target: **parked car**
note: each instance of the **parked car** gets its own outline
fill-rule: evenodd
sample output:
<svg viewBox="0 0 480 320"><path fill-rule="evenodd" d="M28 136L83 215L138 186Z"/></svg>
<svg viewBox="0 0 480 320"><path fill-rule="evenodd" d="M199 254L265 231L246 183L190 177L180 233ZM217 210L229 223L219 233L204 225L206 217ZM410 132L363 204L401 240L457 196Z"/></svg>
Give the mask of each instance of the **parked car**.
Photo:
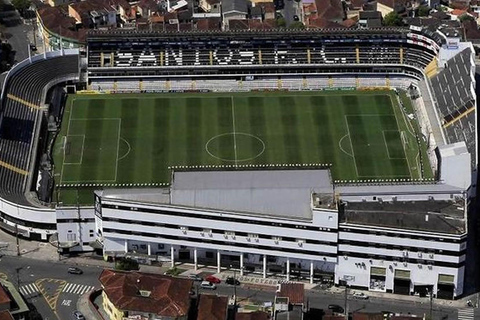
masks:
<svg viewBox="0 0 480 320"><path fill-rule="evenodd" d="M338 305L334 304L330 304L329 306L328 304L328 309L335 313L338 313L343 314L344 312L344 308Z"/></svg>
<svg viewBox="0 0 480 320"><path fill-rule="evenodd" d="M84 273L83 272L80 268L74 267L69 267L68 269L68 273L71 274L75 274L79 275Z"/></svg>
<svg viewBox="0 0 480 320"><path fill-rule="evenodd" d="M206 277L205 280L205 281L218 284L219 283L221 283L221 280L218 278L212 275L210 275Z"/></svg>
<svg viewBox="0 0 480 320"><path fill-rule="evenodd" d="M216 289L216 285L215 284L208 281L202 281L201 286L200 284L201 288L206 289L214 290Z"/></svg>
<svg viewBox="0 0 480 320"><path fill-rule="evenodd" d="M370 297L369 296L362 292L356 292L353 294L353 298L355 299L359 299L366 300Z"/></svg>
<svg viewBox="0 0 480 320"><path fill-rule="evenodd" d="M191 274L187 277L189 277L189 279L196 281L203 281L203 278L196 274Z"/></svg>
<svg viewBox="0 0 480 320"><path fill-rule="evenodd" d="M74 320L85 320L85 318L83 314L79 311L74 311L72 315Z"/></svg>
<svg viewBox="0 0 480 320"><path fill-rule="evenodd" d="M227 277L227 280L226 278L225 283L231 285L235 285L239 286L241 284L239 280L232 277Z"/></svg>

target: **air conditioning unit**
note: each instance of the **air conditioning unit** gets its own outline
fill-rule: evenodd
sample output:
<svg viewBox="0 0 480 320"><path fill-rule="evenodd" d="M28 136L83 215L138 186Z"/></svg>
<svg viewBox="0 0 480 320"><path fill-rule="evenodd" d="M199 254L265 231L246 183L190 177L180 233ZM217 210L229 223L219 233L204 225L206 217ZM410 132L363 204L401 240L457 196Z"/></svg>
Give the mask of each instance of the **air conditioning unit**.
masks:
<svg viewBox="0 0 480 320"><path fill-rule="evenodd" d="M408 251L403 251L403 255L404 257L408 257Z"/></svg>
<svg viewBox="0 0 480 320"><path fill-rule="evenodd" d="M228 239L228 234L225 233L224 236L225 239Z"/></svg>
<svg viewBox="0 0 480 320"><path fill-rule="evenodd" d="M212 237L212 230L209 230L208 233L209 236Z"/></svg>
<svg viewBox="0 0 480 320"><path fill-rule="evenodd" d="M249 242L252 240L250 239L252 238L248 237L245 239Z"/></svg>
<svg viewBox="0 0 480 320"><path fill-rule="evenodd" d="M236 236L235 235L230 236L233 237L231 238L235 240L236 238Z"/></svg>
<svg viewBox="0 0 480 320"><path fill-rule="evenodd" d="M259 238L257 238L259 237L255 238L255 242L259 243L257 242L259 242Z"/></svg>
<svg viewBox="0 0 480 320"><path fill-rule="evenodd" d="M298 242L298 246L302 247L304 243L304 240L298 240L297 244Z"/></svg>
<svg viewBox="0 0 480 320"><path fill-rule="evenodd" d="M429 258L433 259L434 258L434 254L432 253L430 253L429 256Z"/></svg>
<svg viewBox="0 0 480 320"><path fill-rule="evenodd" d="M279 244L279 241L282 239L279 237L273 237L274 242L275 244Z"/></svg>
<svg viewBox="0 0 480 320"><path fill-rule="evenodd" d="M428 265L428 269L431 270L432 270L433 266L432 268L432 265Z"/></svg>
<svg viewBox="0 0 480 320"><path fill-rule="evenodd" d="M420 264L418 264L418 268L421 269L422 269L422 265Z"/></svg>
<svg viewBox="0 0 480 320"><path fill-rule="evenodd" d="M418 257L422 257L422 253L420 252L418 252Z"/></svg>
<svg viewBox="0 0 480 320"><path fill-rule="evenodd" d="M187 227L180 227L181 230L183 234L186 234L188 229Z"/></svg>
<svg viewBox="0 0 480 320"><path fill-rule="evenodd" d="M408 264L407 262L403 262L403 264L405 267L409 265Z"/></svg>
<svg viewBox="0 0 480 320"><path fill-rule="evenodd" d="M201 231L200 234L201 236L205 236L205 232Z"/></svg>

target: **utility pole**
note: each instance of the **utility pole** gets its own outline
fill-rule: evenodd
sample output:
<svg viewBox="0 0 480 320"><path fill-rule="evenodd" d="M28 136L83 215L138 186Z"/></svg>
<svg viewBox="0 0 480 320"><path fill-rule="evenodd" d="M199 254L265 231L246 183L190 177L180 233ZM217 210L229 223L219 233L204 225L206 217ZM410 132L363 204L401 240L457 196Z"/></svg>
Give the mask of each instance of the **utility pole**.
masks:
<svg viewBox="0 0 480 320"><path fill-rule="evenodd" d="M433 286L431 290L430 288L430 305L429 316L429 320L433 320Z"/></svg>
<svg viewBox="0 0 480 320"><path fill-rule="evenodd" d="M18 224L15 224L15 228L16 244L17 252L17 256L20 256L20 248L19 241L18 228Z"/></svg>

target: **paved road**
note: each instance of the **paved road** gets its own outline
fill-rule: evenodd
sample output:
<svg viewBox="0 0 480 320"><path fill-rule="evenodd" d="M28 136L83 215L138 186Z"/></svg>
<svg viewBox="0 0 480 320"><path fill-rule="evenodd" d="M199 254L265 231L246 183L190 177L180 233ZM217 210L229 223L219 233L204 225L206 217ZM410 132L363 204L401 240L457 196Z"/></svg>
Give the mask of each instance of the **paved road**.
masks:
<svg viewBox="0 0 480 320"><path fill-rule="evenodd" d="M29 301L35 305L44 318L55 319L69 319L76 306L79 295L99 286L98 277L102 271L101 267L83 265L79 267L85 272L81 275L71 275L66 272L70 265L66 259L62 262L50 262L14 256L4 256L0 261L0 269L15 285L17 281L17 268L18 270L18 282L20 286L20 291ZM372 297L368 301L354 300L350 294L348 300L348 310L371 312L388 311L407 314L408 312L422 316L430 313L430 305L428 301L406 303L405 301ZM337 304L343 307L345 302L344 295L340 293L336 294L319 290L310 290L305 293L311 308L324 309L330 304ZM248 300L259 303L273 300L275 293L275 287L267 287L263 290L252 289L242 285L236 288L238 301ZM448 319L474 320L473 314L469 308L462 308L458 318L458 310L445 306L434 304L432 313L435 320ZM215 293L223 295L233 295L234 287L221 283ZM200 293L210 291L198 288ZM56 315L52 312L52 306L55 311Z"/></svg>
<svg viewBox="0 0 480 320"><path fill-rule="evenodd" d="M68 268L71 264L59 262L50 262L25 258L23 257L5 256L0 259L0 268L6 275L11 282L19 286L19 292L24 296L26 300L34 305L42 316L46 319L70 319L72 312L76 309L77 301L80 295L91 290L95 287L99 287L98 277L103 269L97 266L81 266L81 269L85 272L81 275L72 275L67 273Z"/></svg>
<svg viewBox="0 0 480 320"><path fill-rule="evenodd" d="M282 9L282 13L286 21L286 23L287 27L294 22L294 15L296 15L300 16L299 12L300 10L298 9L300 4L293 0L285 0L285 6L283 10Z"/></svg>

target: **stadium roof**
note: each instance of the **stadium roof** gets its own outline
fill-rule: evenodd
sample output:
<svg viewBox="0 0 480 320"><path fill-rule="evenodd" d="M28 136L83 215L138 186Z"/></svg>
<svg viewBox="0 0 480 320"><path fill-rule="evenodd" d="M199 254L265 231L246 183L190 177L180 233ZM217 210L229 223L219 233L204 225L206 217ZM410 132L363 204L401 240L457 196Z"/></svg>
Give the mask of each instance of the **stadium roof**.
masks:
<svg viewBox="0 0 480 320"><path fill-rule="evenodd" d="M329 195L329 199L333 200L333 188L328 170L262 170L240 171L206 171L174 172L171 188L151 189L109 189L97 192L104 197L122 200L154 203L236 212L249 213L296 219L311 219L312 213L311 209L312 193Z"/></svg>
<svg viewBox="0 0 480 320"><path fill-rule="evenodd" d="M176 205L231 211L246 212L298 218L311 218L311 192L334 194L328 170L265 170L263 171L219 171L175 172L171 193L171 204Z"/></svg>

